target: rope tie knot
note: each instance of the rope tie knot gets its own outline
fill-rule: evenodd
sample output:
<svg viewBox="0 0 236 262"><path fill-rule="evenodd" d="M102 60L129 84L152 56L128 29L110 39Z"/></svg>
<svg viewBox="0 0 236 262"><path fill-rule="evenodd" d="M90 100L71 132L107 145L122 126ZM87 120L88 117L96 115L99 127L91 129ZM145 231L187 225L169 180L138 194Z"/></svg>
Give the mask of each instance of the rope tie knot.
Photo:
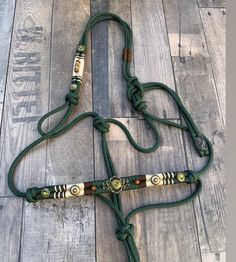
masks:
<svg viewBox="0 0 236 262"><path fill-rule="evenodd" d="M199 153L200 157L209 155L209 150L207 142L203 135L199 134L201 135L193 136L193 141L196 148Z"/></svg>
<svg viewBox="0 0 236 262"><path fill-rule="evenodd" d="M126 223L122 225L116 230L117 239L121 241L123 241L129 236L133 237L134 235L134 225L132 224Z"/></svg>
<svg viewBox="0 0 236 262"><path fill-rule="evenodd" d="M142 84L139 82L137 77L132 77L128 80L127 89L127 95L128 99L132 104L135 110L136 110L139 112L145 110L147 107L146 103L142 98L144 94L144 90Z"/></svg>
<svg viewBox="0 0 236 262"><path fill-rule="evenodd" d="M26 192L26 200L31 203L36 203L37 201L36 196L37 198L37 190L38 188L36 187L32 187L34 188L28 188Z"/></svg>
<svg viewBox="0 0 236 262"><path fill-rule="evenodd" d="M191 183L196 183L198 179L198 178L197 174L193 171L191 170L187 170L186 173L188 174L186 178L187 178L187 181L186 182L190 184Z"/></svg>
<svg viewBox="0 0 236 262"><path fill-rule="evenodd" d="M101 117L96 117L94 120L94 127L98 130L103 133L105 133L109 132L109 128L110 126L106 121L106 120Z"/></svg>
<svg viewBox="0 0 236 262"><path fill-rule="evenodd" d="M69 102L75 105L77 105L79 103L79 99L77 94L73 92L68 92L70 93L66 94L65 99L66 102Z"/></svg>

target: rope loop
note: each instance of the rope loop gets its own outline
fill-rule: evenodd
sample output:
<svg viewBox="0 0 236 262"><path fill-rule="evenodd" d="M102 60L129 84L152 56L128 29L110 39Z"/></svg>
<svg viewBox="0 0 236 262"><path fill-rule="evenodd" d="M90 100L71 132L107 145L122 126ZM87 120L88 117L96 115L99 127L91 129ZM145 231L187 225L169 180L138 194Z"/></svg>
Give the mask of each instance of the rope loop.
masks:
<svg viewBox="0 0 236 262"><path fill-rule="evenodd" d="M26 200L31 203L36 203L37 201L36 196L37 198L37 190L38 188L36 187L32 187L34 188L28 188L26 192Z"/></svg>
<svg viewBox="0 0 236 262"><path fill-rule="evenodd" d="M140 112L146 109L147 108L146 101L145 102L142 98L144 94L144 90L143 85L139 82L138 78L134 76L129 79L127 83L127 95L128 99L132 104L134 108L136 111Z"/></svg>
<svg viewBox="0 0 236 262"><path fill-rule="evenodd" d="M70 93L66 94L65 99L66 102L69 102L75 105L77 105L79 103L79 99L77 94L73 92L68 92Z"/></svg>
<svg viewBox="0 0 236 262"><path fill-rule="evenodd" d="M122 224L116 231L117 239L121 241L124 241L129 236L133 237L134 235L134 226L133 224L125 223L126 224Z"/></svg>
<svg viewBox="0 0 236 262"><path fill-rule="evenodd" d="M98 130L103 133L105 133L109 132L109 128L110 126L106 121L106 120L101 117L96 117L94 120L94 127Z"/></svg>

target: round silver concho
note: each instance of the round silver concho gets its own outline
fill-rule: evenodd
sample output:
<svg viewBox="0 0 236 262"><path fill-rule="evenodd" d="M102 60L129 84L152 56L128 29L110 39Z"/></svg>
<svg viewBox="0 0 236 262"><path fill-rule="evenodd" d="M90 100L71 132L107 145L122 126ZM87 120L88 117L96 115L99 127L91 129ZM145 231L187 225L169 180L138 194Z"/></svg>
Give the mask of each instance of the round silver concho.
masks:
<svg viewBox="0 0 236 262"><path fill-rule="evenodd" d="M70 189L70 193L73 195L78 195L80 193L80 189L79 186L75 185L73 185Z"/></svg>
<svg viewBox="0 0 236 262"><path fill-rule="evenodd" d="M156 175L153 175L151 178L151 180L152 184L157 185L160 183L160 177Z"/></svg>

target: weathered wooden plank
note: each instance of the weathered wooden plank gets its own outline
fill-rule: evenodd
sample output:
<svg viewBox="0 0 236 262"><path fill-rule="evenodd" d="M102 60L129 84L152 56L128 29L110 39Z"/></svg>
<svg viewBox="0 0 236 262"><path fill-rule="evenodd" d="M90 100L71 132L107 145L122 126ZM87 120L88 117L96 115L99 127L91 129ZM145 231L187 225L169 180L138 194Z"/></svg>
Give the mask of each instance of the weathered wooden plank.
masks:
<svg viewBox="0 0 236 262"><path fill-rule="evenodd" d="M85 197L79 199L60 201L46 201L37 205L35 209L31 204L26 204L24 212L23 242L22 255L21 257L22 261L41 261L42 259L48 261L95 261L95 235L94 212L94 199L91 197ZM56 107L64 102L64 97L69 90L73 59L77 45L89 18L90 10L90 2L86 0L80 2L80 8L78 9L78 3L74 1L59 1L54 2L53 13L52 38L51 63L50 86L50 110ZM85 120L60 137L49 140L47 148L47 163L46 167L47 173L46 184L51 184L70 183L90 180L94 180L93 163L93 137L92 124L91 120ZM72 117L74 117L82 111L92 111L91 69L90 46L88 46L85 71L84 80L80 95L80 103L76 108ZM53 126L57 117L49 120L49 127ZM37 250L32 248L37 244ZM40 243L39 239L44 239ZM64 15L67 12L68 16Z"/></svg>
<svg viewBox="0 0 236 262"><path fill-rule="evenodd" d="M225 38L226 34L225 30L226 20L225 9L219 9L205 8L200 10L202 20L210 56L212 65L213 73L216 85L218 98L223 119L224 125L226 125L226 83L225 79L226 63L226 40Z"/></svg>
<svg viewBox="0 0 236 262"><path fill-rule="evenodd" d="M1 170L4 175L0 177L1 190L1 194L8 195L9 191L7 186L5 177L13 160L20 151L27 145L39 136L36 127L36 122L42 115L48 111L48 94L50 54L51 22L52 1L42 2L44 1L18 1L16 8L14 27L12 39L10 59L7 80L7 86L5 102L5 108L3 117L2 132L0 147L1 153ZM16 177L17 184L22 190L34 185L43 185L45 182L45 174L46 152L45 148L40 147L24 158L24 160L19 166Z"/></svg>
<svg viewBox="0 0 236 262"><path fill-rule="evenodd" d="M219 110L217 103L217 97L212 74L211 65L209 58L199 57L187 58L182 63L178 57L173 59L178 91L181 97L192 115L194 119L212 143L214 151L214 160L212 165L208 172L203 175L203 191L200 196L198 201L195 202L195 209L198 226L199 241L202 252L218 252L225 251L225 187L224 164L225 140L225 130L222 123ZM204 161L197 156L192 146L186 146L186 151L189 161L190 167L197 169L203 166Z"/></svg>
<svg viewBox="0 0 236 262"><path fill-rule="evenodd" d="M126 96L126 83L123 79L121 71L121 61L124 42L124 36L119 25L114 21L109 22L105 21L106 22L100 22L92 31L92 37L93 41L92 50L93 58L92 56L93 66L93 90L94 110L103 116L129 116L134 114L130 109L130 104ZM122 17L126 22L131 23L130 2L124 1L92 1L91 3L93 15L101 11L110 11Z"/></svg>
<svg viewBox="0 0 236 262"><path fill-rule="evenodd" d="M93 240L94 238L94 232L89 229L94 228L94 220L91 216L91 200L86 197L80 199L76 199L51 201L40 202L35 206L27 202L24 209L23 231L21 261L58 261L95 261L94 254L95 245Z"/></svg>
<svg viewBox="0 0 236 262"><path fill-rule="evenodd" d="M110 114L109 97L109 80L108 73L109 75L108 68L108 25L107 21L102 21L97 24L92 30L92 64L93 72L92 76L93 90L93 107L94 111L103 116L107 116ZM108 11L109 2L106 0L98 0L100 1L91 0L91 14L92 16L102 11Z"/></svg>
<svg viewBox="0 0 236 262"><path fill-rule="evenodd" d="M164 0L164 9L166 20L168 34L169 38L171 53L172 56L180 56L180 57L201 55L208 56L207 48L201 21L197 4L195 0L183 0L179 1L171 0Z"/></svg>
<svg viewBox="0 0 236 262"><path fill-rule="evenodd" d="M152 81L162 82L174 89L174 82L168 41L162 1L147 1L141 0L139 1L131 1L132 19L132 23L134 38L134 53L135 73L141 82L154 82ZM149 110L155 114L169 118L173 118L178 117L178 110L170 98L161 92L156 92L154 91L144 96L147 102Z"/></svg>
<svg viewBox="0 0 236 262"><path fill-rule="evenodd" d="M122 75L122 55L124 44L124 35L122 30L119 24L114 22L109 22L108 33L109 31L108 48L108 58L109 66L108 64L109 72L109 101L110 115L112 117L121 117L135 115L135 112L131 109L131 105L127 98L126 92L127 88L127 84ZM131 5L130 1L121 1L113 0L109 2L109 10L120 16L125 21L131 26Z"/></svg>
<svg viewBox="0 0 236 262"><path fill-rule="evenodd" d="M199 7L226 7L226 0L197 0Z"/></svg>
<svg viewBox="0 0 236 262"><path fill-rule="evenodd" d="M9 57L9 53L11 38L12 28L14 15L15 5L15 1L7 0L1 0L0 3L0 55L1 59L0 64L0 124L1 122L2 114L4 99L5 91L6 77L8 62Z"/></svg>
<svg viewBox="0 0 236 262"><path fill-rule="evenodd" d="M218 9L201 9L201 17L195 1L182 1L164 0L164 6L167 26L170 44L170 47L172 56L180 56L183 61L185 56L197 56L199 55L207 57L210 55L212 62L212 66L218 94L219 105L221 109L223 120L225 124L225 11ZM202 20L204 25L204 31L203 29Z"/></svg>
<svg viewBox="0 0 236 262"><path fill-rule="evenodd" d="M168 209L162 209L150 211L136 215L131 221L135 226L135 238L141 257L141 261L172 261L174 256L175 261L200 261L200 257L196 227L192 202L184 206ZM115 167L119 176L149 173L154 173L164 171L186 170L184 150L182 143L182 135L180 131L165 126L161 126L161 130L162 142L160 148L156 152L149 154L143 154L134 150L127 140L125 136L118 127L111 125L108 135L108 144ZM125 261L126 255L122 243L117 240L115 235L116 225L113 213L102 203L98 200L96 206L97 240L97 257L98 261ZM141 190L122 192L121 196L124 207L125 214L133 208L144 204L167 201L182 198L190 191L188 186L183 185L174 187L139 189ZM152 135L149 129L145 129L144 121L132 118L119 118L119 120L128 127L137 142L145 146L150 146L153 141ZM95 168L97 178L105 178L106 176L100 145L99 135L95 133Z"/></svg>
<svg viewBox="0 0 236 262"><path fill-rule="evenodd" d="M92 37L93 41L93 55L95 55L93 65L94 110L106 117L109 115L115 117L119 116L126 117L135 115L135 113L131 108L126 96L126 82L123 80L121 72L121 59L123 44L123 35L117 24L113 22L109 22L108 30L109 34L109 40L107 45L106 39L107 35L107 25L99 25L94 30L94 35L97 29L96 38ZM132 21L134 37L134 60L136 56L135 72L140 81L159 81L164 82L173 87L174 85L171 63L163 13L163 8L161 2L155 3L152 1L143 3L139 1L134 1L131 5L134 19ZM161 92L157 93L150 92L150 94L145 97L152 112L157 112L161 115L167 117L177 117L176 112L176 108L172 105L166 109L166 104L171 103L170 99ZM126 1L121 2L113 0L109 2L109 6L106 2L91 4L94 9L93 14L101 10L106 11L108 10L119 15L131 25L130 3ZM157 108L153 107L151 102L156 100L161 98ZM147 45L146 38L150 39L149 44L149 48L142 48ZM149 35L149 30L153 30L152 38ZM109 60L109 69L106 68L106 64ZM146 22L142 23L141 15ZM155 10L155 12L151 12L151 8ZM158 45L156 49L156 42Z"/></svg>
<svg viewBox="0 0 236 262"><path fill-rule="evenodd" d="M20 242L21 223L22 217L22 200L19 198L8 197L6 198L0 198L0 220L1 236L0 247L1 261L6 262L11 262L18 261L19 256Z"/></svg>

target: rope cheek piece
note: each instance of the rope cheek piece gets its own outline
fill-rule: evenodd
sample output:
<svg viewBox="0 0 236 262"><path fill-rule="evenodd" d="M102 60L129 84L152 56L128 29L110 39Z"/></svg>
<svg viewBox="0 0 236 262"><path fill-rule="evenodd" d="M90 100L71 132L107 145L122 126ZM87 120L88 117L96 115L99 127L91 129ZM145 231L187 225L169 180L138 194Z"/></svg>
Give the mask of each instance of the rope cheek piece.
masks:
<svg viewBox="0 0 236 262"><path fill-rule="evenodd" d="M13 162L9 170L8 177L8 184L11 191L17 196L26 198L30 202L34 203L40 200L53 199L61 199L75 197L79 197L85 195L94 195L100 199L112 209L116 218L118 227L116 231L117 239L123 242L128 258L129 262L140 262L139 253L134 240L134 227L130 222L131 218L136 214L140 212L156 208L164 208L177 206L193 200L199 193L202 187L202 183L200 177L208 168L212 162L213 152L211 144L207 138L199 131L191 116L182 103L180 98L174 91L164 84L156 82L144 83L140 83L137 77L130 74L130 65L132 58L132 50L133 42L132 31L129 25L118 16L111 13L99 13L91 18L88 22L84 33L78 45L75 56L73 67L72 79L69 92L65 97L65 103L61 106L45 114L38 122L38 131L41 136L35 141L26 147L16 158ZM104 20L113 20L119 23L124 34L124 46L122 58L122 74L127 83L127 97L134 109L139 112L151 128L152 133L155 138L155 143L149 148L145 148L138 145L132 137L128 129L120 122L114 119L109 118L105 119L101 117L95 112L90 112L82 113L73 120L68 123L68 119L74 108L79 102L79 93L83 76L87 44L88 34L91 28L97 23ZM102 150L106 168L108 179L94 181L82 182L75 184L52 185L41 188L34 187L22 192L17 189L14 182L14 176L17 165L28 152L40 143L49 138L60 136L79 122L88 117L92 117L94 126L101 134L101 138ZM110 124L116 125L123 130L132 146L137 150L144 153L149 153L155 151L159 146L160 136L154 122L159 122L188 132L197 151L200 157L206 157L206 163L201 169L196 171L190 170L152 174L136 175L127 177L118 177L110 154L105 134L109 132ZM157 187L162 186L179 184L180 183L195 184L195 191L190 195L184 199L172 202L151 204L139 207L133 210L125 216L122 209L122 205L119 194L123 191L130 190L135 190L146 187ZM154 89L160 89L167 92L173 99L177 105L185 125L175 123L169 120L158 117L148 112L146 103L143 97L145 92ZM43 131L42 126L44 120L56 113L65 109L64 115L50 131ZM112 195L111 201L102 194L109 193Z"/></svg>

